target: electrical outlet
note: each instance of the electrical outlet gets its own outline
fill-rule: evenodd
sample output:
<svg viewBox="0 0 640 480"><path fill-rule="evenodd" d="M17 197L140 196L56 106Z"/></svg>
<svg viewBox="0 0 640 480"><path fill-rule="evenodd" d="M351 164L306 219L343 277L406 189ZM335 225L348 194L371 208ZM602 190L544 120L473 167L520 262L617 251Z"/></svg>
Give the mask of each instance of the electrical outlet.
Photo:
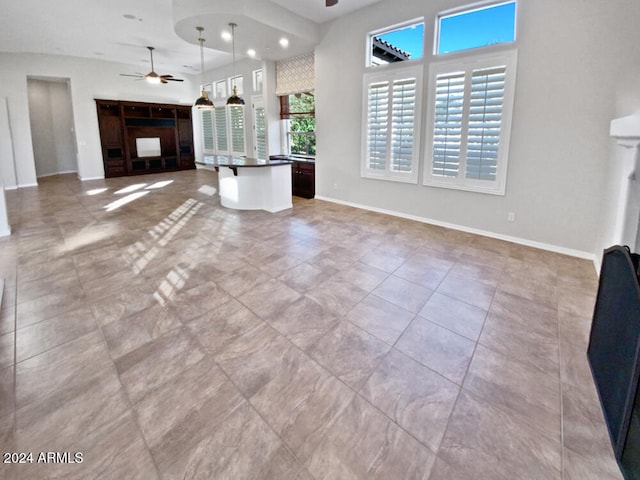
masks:
<svg viewBox="0 0 640 480"><path fill-rule="evenodd" d="M338 183L334 183L333 185L333 189L336 190L338 189Z"/></svg>
<svg viewBox="0 0 640 480"><path fill-rule="evenodd" d="M515 212L508 212L507 219L510 222L514 222L515 220Z"/></svg>

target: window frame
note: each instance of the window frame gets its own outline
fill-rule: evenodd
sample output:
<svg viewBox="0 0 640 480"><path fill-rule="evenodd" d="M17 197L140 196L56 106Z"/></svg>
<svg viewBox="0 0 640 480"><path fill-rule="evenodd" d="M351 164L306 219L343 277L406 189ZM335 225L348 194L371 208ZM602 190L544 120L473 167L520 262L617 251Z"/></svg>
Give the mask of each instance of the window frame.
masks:
<svg viewBox="0 0 640 480"><path fill-rule="evenodd" d="M423 77L424 67L422 63L409 64L402 61L401 66L388 67L381 67L365 72L363 79L361 157L361 177L371 179L417 184L419 176L421 136L422 132L421 121L423 110ZM389 126L386 131L385 165L384 169L371 168L369 154L369 86L377 84L388 82L392 91L394 82L402 81L410 78L415 79L415 98L413 106L413 118L411 164L411 171L405 172L392 169L393 135L393 126ZM387 110L393 122L393 94L391 91L387 100Z"/></svg>
<svg viewBox="0 0 640 480"><path fill-rule="evenodd" d="M509 155L509 150L515 93L517 66L517 48L492 53L478 54L474 49L474 54L432 63L429 69L426 132L426 146L424 156L423 185L498 195L505 195ZM470 77L474 71L492 68L503 65L506 67L497 160L497 169L495 181L467 178L466 165L467 160L466 155L468 138ZM436 84L438 76L461 71L465 71L465 81L463 107L461 126L462 130L458 172L456 176L442 176L433 174L436 101Z"/></svg>
<svg viewBox="0 0 640 480"><path fill-rule="evenodd" d="M300 153L292 153L291 148L293 143L292 136L298 136L314 138L314 147L316 144L316 130L309 132L297 132L291 130L291 120L298 118L305 118L309 117L315 119L315 93L312 89L311 91L298 92L303 95L309 94L314 96L314 106L313 110L296 112L292 112L289 107L289 100L291 95L298 95L294 93L278 96L280 111L283 150L289 155L296 155L315 158L316 154L308 153L304 154Z"/></svg>

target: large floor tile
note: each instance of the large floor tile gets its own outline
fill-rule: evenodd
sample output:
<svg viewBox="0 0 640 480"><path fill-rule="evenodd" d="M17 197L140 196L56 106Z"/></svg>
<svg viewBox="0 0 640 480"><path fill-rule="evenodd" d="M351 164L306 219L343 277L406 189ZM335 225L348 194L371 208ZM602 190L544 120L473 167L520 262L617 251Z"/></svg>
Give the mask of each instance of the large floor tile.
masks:
<svg viewBox="0 0 640 480"><path fill-rule="evenodd" d="M561 480L561 444L549 440L535 430L511 417L503 411L463 390L458 399L440 449L437 456L460 474L452 478L471 478L479 480L512 480L516 478L535 480ZM447 477L435 475L439 480Z"/></svg>
<svg viewBox="0 0 640 480"><path fill-rule="evenodd" d="M456 385L417 362L393 349L385 358L367 381L361 391L361 395L400 426L429 448L433 452L437 452L460 388Z"/></svg>
<svg viewBox="0 0 640 480"><path fill-rule="evenodd" d="M380 284L372 293L410 312L417 313L431 296L433 291L421 285L413 283L396 276L392 275Z"/></svg>
<svg viewBox="0 0 640 480"><path fill-rule="evenodd" d="M349 312L346 317L349 321L387 343L393 345L404 331L414 317L413 313L383 299L375 295L369 295Z"/></svg>
<svg viewBox="0 0 640 480"><path fill-rule="evenodd" d="M356 479L427 478L435 458L434 454L393 423L362 398L356 397L335 423L321 444L306 463L307 469L317 480L332 479Z"/></svg>
<svg viewBox="0 0 640 480"><path fill-rule="evenodd" d="M420 311L419 315L427 319L459 334L473 341L477 341L485 321L487 312L480 308L448 296L435 292Z"/></svg>
<svg viewBox="0 0 640 480"><path fill-rule="evenodd" d="M304 462L314 450L326 432L353 397L354 393L337 379L310 359L302 356L297 361L287 363L278 372L276 376L251 397L250 402L267 422L282 439L300 461Z"/></svg>
<svg viewBox="0 0 640 480"><path fill-rule="evenodd" d="M176 451L175 444L160 444L151 450L162 479L187 478L222 478L253 480L294 479L300 468L300 464L258 414L245 402L220 423L217 428L210 431L203 437L185 437L192 448Z"/></svg>
<svg viewBox="0 0 640 480"><path fill-rule="evenodd" d="M311 298L304 296L299 298L283 310L267 318L267 322L301 349L306 349L314 343L341 320L342 317L324 308L317 302Z"/></svg>
<svg viewBox="0 0 640 480"><path fill-rule="evenodd" d="M556 376L551 376L525 364L517 362L501 354L479 345L476 350L463 386L488 402L503 410L513 417L539 430L541 434L546 435L555 442L561 442L561 404L560 379Z"/></svg>
<svg viewBox="0 0 640 480"><path fill-rule="evenodd" d="M397 343L396 348L410 357L442 375L448 379L460 385L463 380L470 362L475 346L474 342L423 318L418 316L412 322Z"/></svg>
<svg viewBox="0 0 640 480"><path fill-rule="evenodd" d="M367 378L371 374L388 351L390 346L372 335L344 320L329 331L307 350L308 354L353 389L358 390Z"/></svg>

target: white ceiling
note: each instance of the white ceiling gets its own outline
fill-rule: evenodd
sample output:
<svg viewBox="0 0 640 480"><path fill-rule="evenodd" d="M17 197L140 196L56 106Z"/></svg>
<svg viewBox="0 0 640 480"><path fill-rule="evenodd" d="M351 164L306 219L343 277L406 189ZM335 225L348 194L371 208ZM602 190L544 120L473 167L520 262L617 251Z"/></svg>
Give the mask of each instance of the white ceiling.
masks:
<svg viewBox="0 0 640 480"><path fill-rule="evenodd" d="M160 74L200 73L200 56L194 22L205 28L205 69L212 69L231 62L230 47L219 42L220 25L226 26L229 20L236 22L236 58L245 56L246 48L256 41L262 49L259 57L272 59L285 58L298 53L297 47L310 49L303 39L294 35L289 51L282 51L278 45L264 45L274 40L274 35L284 29L265 25L254 15L234 17L227 14L216 15L215 5L226 3L208 0L210 5L208 15L199 15L195 11L189 22L183 21L182 30L178 35L172 2L177 0L0 0L0 51L67 55L133 64L132 70L144 73L150 70L148 46L153 46L155 71ZM376 3L381 0L339 0L338 5L328 8L324 4L325 0L260 0L262 5L273 4L273 10L286 9L289 20L299 18L301 24L320 24ZM235 5L242 4L242 0L235 0Z"/></svg>

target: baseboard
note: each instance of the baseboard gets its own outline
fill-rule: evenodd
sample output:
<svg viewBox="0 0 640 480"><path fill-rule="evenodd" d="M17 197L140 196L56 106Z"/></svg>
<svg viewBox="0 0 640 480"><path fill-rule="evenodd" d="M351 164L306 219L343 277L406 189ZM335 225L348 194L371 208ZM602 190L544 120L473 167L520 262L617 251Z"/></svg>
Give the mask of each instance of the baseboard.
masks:
<svg viewBox="0 0 640 480"><path fill-rule="evenodd" d="M563 247L497 233L427 218L369 206L322 196L316 194L315 199L321 200L329 202L389 215L419 222L492 238L530 247L574 257L584 259L591 260L598 271L599 262L596 256L591 253L578 250L570 249Z"/></svg>
<svg viewBox="0 0 640 480"><path fill-rule="evenodd" d="M60 175L71 174L75 173L77 174L78 173L77 170L74 170L70 171L63 171L40 175L36 178L45 178Z"/></svg>
<svg viewBox="0 0 640 480"><path fill-rule="evenodd" d="M78 175L78 178L82 181L100 180L104 180L105 178L103 174L103 176L91 177L82 177Z"/></svg>

